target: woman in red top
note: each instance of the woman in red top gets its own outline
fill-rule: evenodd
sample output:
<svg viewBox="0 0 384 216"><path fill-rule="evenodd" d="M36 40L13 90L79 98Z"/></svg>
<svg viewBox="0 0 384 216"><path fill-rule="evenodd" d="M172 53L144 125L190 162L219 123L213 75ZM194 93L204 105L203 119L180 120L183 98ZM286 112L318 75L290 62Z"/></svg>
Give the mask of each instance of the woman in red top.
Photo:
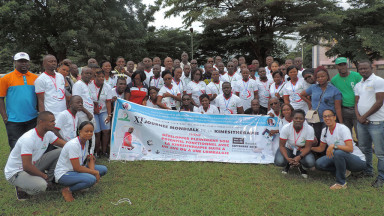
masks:
<svg viewBox="0 0 384 216"><path fill-rule="evenodd" d="M146 106L146 104L148 97L148 86L143 82L146 78L146 76L143 71L135 71L132 75L132 82L128 84L128 85L125 91L125 100L131 101L131 102Z"/></svg>

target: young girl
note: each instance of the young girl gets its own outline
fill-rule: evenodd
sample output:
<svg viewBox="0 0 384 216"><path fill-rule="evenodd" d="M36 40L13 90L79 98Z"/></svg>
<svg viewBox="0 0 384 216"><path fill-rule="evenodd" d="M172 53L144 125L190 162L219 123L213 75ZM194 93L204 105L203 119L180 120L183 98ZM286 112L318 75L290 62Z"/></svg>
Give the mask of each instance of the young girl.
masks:
<svg viewBox="0 0 384 216"><path fill-rule="evenodd" d="M157 100L158 90L155 86L151 86L149 89L149 99L147 101L147 106L150 107L155 108L159 108L159 106L157 104Z"/></svg>
<svg viewBox="0 0 384 216"><path fill-rule="evenodd" d="M67 202L70 202L74 200L72 192L84 189L89 188L99 181L101 176L105 175L107 171L106 167L102 165L95 165L95 158L93 155L89 155L89 148L90 144L89 142L92 138L94 127L92 123L88 121L80 123L79 130L79 136L66 143L62 150L55 169L55 176L56 182L67 187L62 189L62 195Z"/></svg>
<svg viewBox="0 0 384 216"><path fill-rule="evenodd" d="M194 107L193 111L196 112L198 112L204 114L219 114L219 112L218 108L214 105L210 105L210 103L209 96L207 94L203 94L199 97L201 105L200 107Z"/></svg>

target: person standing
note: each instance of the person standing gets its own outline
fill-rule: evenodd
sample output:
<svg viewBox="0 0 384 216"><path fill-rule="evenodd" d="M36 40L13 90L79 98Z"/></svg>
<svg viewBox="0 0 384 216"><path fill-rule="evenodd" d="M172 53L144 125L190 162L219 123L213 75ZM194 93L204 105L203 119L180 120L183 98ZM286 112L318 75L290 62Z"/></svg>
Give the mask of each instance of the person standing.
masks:
<svg viewBox="0 0 384 216"><path fill-rule="evenodd" d="M190 65L190 63L188 61L189 57L187 53L185 52L184 51L181 55L181 60L180 67L183 68L184 68L185 65Z"/></svg>
<svg viewBox="0 0 384 216"><path fill-rule="evenodd" d="M270 97L270 87L273 82L273 79L269 79L264 68L259 68L259 79L256 80L256 82L258 90L258 96L260 103L261 107L260 108L264 114L268 112L268 101Z"/></svg>
<svg viewBox="0 0 384 216"><path fill-rule="evenodd" d="M359 73L352 71L348 71L347 64L347 59L344 57L340 57L336 59L335 63L339 73L331 79L331 83L341 92L342 96L342 113L343 123L349 128L352 134L352 128L355 128L356 135L357 121L355 111L355 96L353 91L356 84L361 81L362 77Z"/></svg>
<svg viewBox="0 0 384 216"><path fill-rule="evenodd" d="M57 65L57 61L55 56L51 55L46 55L43 59L43 65L45 72L38 77L35 82L35 91L37 95L39 112L45 111L49 111L53 113L56 118L58 114L63 111L67 108L66 104L65 89L65 80L63 75L59 73L55 72Z"/></svg>
<svg viewBox="0 0 384 216"><path fill-rule="evenodd" d="M251 101L256 98L257 99L259 98L258 91L258 86L257 81L254 80L249 78L250 74L249 70L245 68L246 69L242 69L241 74L242 72L242 80L239 80L234 83L234 90L236 95L241 98L243 109L246 110L251 107ZM269 97L269 92L268 95Z"/></svg>
<svg viewBox="0 0 384 216"><path fill-rule="evenodd" d="M222 90L222 86L223 82L220 80L220 76L219 71L216 71L216 70L212 72L212 78L211 82L207 85L206 90L206 94L208 95L212 105L216 105L216 104L215 100L217 96L223 93ZM221 62L220 64L222 64Z"/></svg>
<svg viewBox="0 0 384 216"><path fill-rule="evenodd" d="M36 126L37 110L36 108L37 102L34 83L38 76L28 71L30 58L28 54L24 52L19 52L14 57L15 70L12 72L7 74L0 79L0 112L6 128L8 137L8 143L12 151L17 141L23 134Z"/></svg>
<svg viewBox="0 0 384 216"><path fill-rule="evenodd" d="M357 131L359 139L359 146L366 158L367 167L364 171L365 176L373 176L372 155L372 141L374 144L375 153L378 159L377 170L378 168L378 175L376 179L372 184L373 187L382 187L384 183L384 108L383 104L384 94L384 79L381 78L373 74L371 62L369 61L360 61L358 65L358 71L363 78L361 82L357 83L355 87L355 111L358 122L357 123Z"/></svg>

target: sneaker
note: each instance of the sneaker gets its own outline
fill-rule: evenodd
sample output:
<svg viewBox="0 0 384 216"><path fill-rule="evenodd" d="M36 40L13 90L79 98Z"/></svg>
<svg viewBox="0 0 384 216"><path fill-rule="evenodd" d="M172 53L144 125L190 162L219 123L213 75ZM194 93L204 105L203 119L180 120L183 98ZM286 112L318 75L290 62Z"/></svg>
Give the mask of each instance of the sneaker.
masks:
<svg viewBox="0 0 384 216"><path fill-rule="evenodd" d="M343 185L337 183L333 185L329 188L332 190L346 189L347 187L347 183L346 183Z"/></svg>
<svg viewBox="0 0 384 216"><path fill-rule="evenodd" d="M384 182L384 180L380 179L376 179L372 184L372 187L377 188L379 188L383 186Z"/></svg>
<svg viewBox="0 0 384 216"><path fill-rule="evenodd" d="M285 166L281 172L283 174L287 174L290 168L290 164L288 162L286 166Z"/></svg>
<svg viewBox="0 0 384 216"><path fill-rule="evenodd" d="M72 195L72 193L69 188L70 187L65 187L67 188L63 188L61 192L62 192L63 198L66 200L64 201L70 202L74 201L74 199Z"/></svg>
<svg viewBox="0 0 384 216"><path fill-rule="evenodd" d="M303 178L307 179L308 177L307 171L304 169L302 165L301 165L297 168L299 168L300 173Z"/></svg>
<svg viewBox="0 0 384 216"><path fill-rule="evenodd" d="M351 171L347 170L346 170L345 174L345 178L347 178L351 175Z"/></svg>
<svg viewBox="0 0 384 216"><path fill-rule="evenodd" d="M16 194L18 201L24 201L28 199L29 199L29 195L25 192L20 189L20 188L16 186L15 188L16 192Z"/></svg>

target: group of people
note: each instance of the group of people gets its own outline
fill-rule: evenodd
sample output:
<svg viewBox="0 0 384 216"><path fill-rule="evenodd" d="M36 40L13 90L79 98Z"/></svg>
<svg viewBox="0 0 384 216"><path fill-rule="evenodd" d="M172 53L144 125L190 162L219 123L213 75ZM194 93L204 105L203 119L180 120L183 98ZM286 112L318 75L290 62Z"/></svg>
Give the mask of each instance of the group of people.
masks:
<svg viewBox="0 0 384 216"><path fill-rule="evenodd" d="M266 67L261 67L257 59L248 65L243 57L233 58L225 65L220 56L208 58L203 67L199 67L195 59L189 60L187 53L183 53L180 60L168 57L162 62L158 56L152 59L147 57L137 64L132 61L126 62L123 57L118 57L113 68L111 62L105 61L98 62L91 57L86 66L80 68L67 58L58 64L54 55L46 55L43 59L44 72L38 76L28 71L30 58L27 53L18 53L14 56L15 70L0 79L0 112L6 126L11 153L5 168L5 174L8 181L15 186L19 198L44 191L54 178L57 183L66 186L62 191L65 201L73 201L72 192L91 187L108 171L105 166L95 165L96 158L104 156L109 158L108 151L114 101L120 98L148 107L178 111L196 112L204 114L234 114L267 115L279 118L279 129L271 132L280 136L280 146L276 153L275 164L284 167L282 172L286 174L293 167L298 167L303 177L307 177L307 170L315 166L318 170L330 171L336 174L336 183L331 189L346 188L346 177L350 171L354 172L362 171L362 176L373 177L372 156L372 141L378 158L378 176L372 187L382 187L384 180L384 110L383 106L384 90L383 79L373 74L371 61L360 61L357 67L359 72L347 71L347 58L339 57L335 63L339 73L331 79L326 67L302 69L302 58L288 59L281 65L270 56L266 58ZM312 110L319 114L319 121L309 124L306 119ZM359 147L356 146L352 136L352 129L356 130ZM49 143L60 147L50 148Z"/></svg>

